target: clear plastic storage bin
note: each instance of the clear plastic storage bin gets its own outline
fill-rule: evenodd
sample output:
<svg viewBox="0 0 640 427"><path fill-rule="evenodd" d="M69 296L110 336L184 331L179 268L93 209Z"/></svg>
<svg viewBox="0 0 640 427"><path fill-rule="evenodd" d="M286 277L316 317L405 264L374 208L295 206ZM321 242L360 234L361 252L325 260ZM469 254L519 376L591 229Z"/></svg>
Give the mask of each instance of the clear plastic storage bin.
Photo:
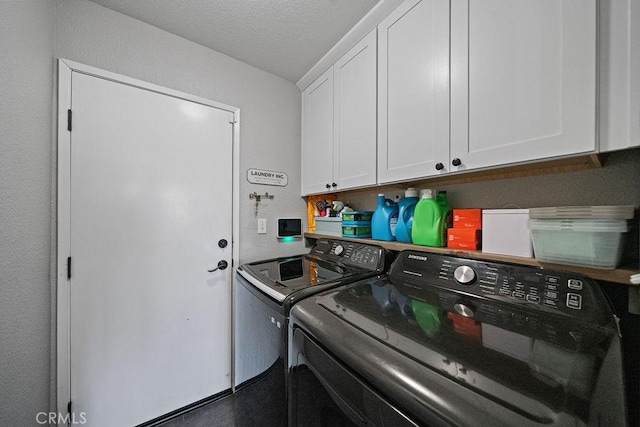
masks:
<svg viewBox="0 0 640 427"><path fill-rule="evenodd" d="M316 217L315 220L316 224L316 228L315 233L320 234L332 235L337 236L342 236L342 219L337 217Z"/></svg>
<svg viewBox="0 0 640 427"><path fill-rule="evenodd" d="M628 220L633 219L635 212L635 205L622 205L620 206L570 206L531 208L529 226L531 232L536 258L542 261L570 264L606 269L614 269L621 263L625 246L626 234L630 228Z"/></svg>

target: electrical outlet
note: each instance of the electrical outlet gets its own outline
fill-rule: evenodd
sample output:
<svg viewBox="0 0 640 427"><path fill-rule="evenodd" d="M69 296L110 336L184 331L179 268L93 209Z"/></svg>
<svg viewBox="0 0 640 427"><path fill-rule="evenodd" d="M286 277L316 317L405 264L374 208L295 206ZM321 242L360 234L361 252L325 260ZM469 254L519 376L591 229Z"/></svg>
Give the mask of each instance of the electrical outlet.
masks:
<svg viewBox="0 0 640 427"><path fill-rule="evenodd" d="M259 234L266 234L267 230L266 231L267 225L267 223L265 218L260 218L258 219L257 232Z"/></svg>

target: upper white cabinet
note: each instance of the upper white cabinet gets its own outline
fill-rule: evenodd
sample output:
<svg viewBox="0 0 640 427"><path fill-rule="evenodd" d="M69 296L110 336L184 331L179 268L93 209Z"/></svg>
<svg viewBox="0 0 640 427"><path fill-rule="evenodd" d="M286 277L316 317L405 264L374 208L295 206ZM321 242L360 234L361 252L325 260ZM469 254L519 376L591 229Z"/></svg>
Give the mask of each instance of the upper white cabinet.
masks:
<svg viewBox="0 0 640 427"><path fill-rule="evenodd" d="M376 31L373 30L303 92L302 188L303 195L341 190L369 185L376 183Z"/></svg>
<svg viewBox="0 0 640 427"><path fill-rule="evenodd" d="M451 171L478 168L586 152L595 152L596 146L596 0L485 0L479 1L451 0Z"/></svg>
<svg viewBox="0 0 640 427"><path fill-rule="evenodd" d="M428 176L444 170L449 160L449 0L411 0L404 3L379 24L378 59L378 182L388 182Z"/></svg>
<svg viewBox="0 0 640 427"><path fill-rule="evenodd" d="M303 112L302 139L302 193L307 194L327 192L330 188L333 176L333 69L331 68L321 76L304 91L302 95Z"/></svg>
<svg viewBox="0 0 640 427"><path fill-rule="evenodd" d="M376 30L370 33L334 65L334 178L338 190L376 184Z"/></svg>
<svg viewBox="0 0 640 427"><path fill-rule="evenodd" d="M378 128L378 183L427 177L433 175L596 151L596 15L595 0L486 0L474 2L467 0L407 0L379 25Z"/></svg>
<svg viewBox="0 0 640 427"><path fill-rule="evenodd" d="M640 62L637 39L640 10L636 0L601 0L596 11L596 0L406 0L386 16L381 17L375 30L362 40L303 92L303 195L422 178L438 175L640 145L640 79L634 78ZM600 52L597 60L597 18L600 32Z"/></svg>
<svg viewBox="0 0 640 427"><path fill-rule="evenodd" d="M606 152L640 146L640 2L636 0L600 0L599 5L599 80L600 94L599 98L600 124L600 151Z"/></svg>

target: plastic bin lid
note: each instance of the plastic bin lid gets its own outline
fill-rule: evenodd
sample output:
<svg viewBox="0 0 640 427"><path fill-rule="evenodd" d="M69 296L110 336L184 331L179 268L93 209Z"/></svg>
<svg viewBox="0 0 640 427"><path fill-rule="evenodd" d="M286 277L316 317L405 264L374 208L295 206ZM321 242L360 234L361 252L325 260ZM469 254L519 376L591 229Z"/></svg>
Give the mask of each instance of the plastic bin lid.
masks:
<svg viewBox="0 0 640 427"><path fill-rule="evenodd" d="M342 220L342 218L338 217L315 217L315 220L321 222L341 222Z"/></svg>
<svg viewBox="0 0 640 427"><path fill-rule="evenodd" d="M586 219L590 218L611 219L618 219L622 220L631 219L634 217L635 206L631 205L623 205L621 206L574 206L552 207L547 207L531 208L529 214L530 218L535 219L566 219L579 218Z"/></svg>
<svg viewBox="0 0 640 427"><path fill-rule="evenodd" d="M529 219L529 228L533 231L564 231L587 232L599 232L622 233L629 231L629 223L625 220L597 219L557 219L551 220Z"/></svg>

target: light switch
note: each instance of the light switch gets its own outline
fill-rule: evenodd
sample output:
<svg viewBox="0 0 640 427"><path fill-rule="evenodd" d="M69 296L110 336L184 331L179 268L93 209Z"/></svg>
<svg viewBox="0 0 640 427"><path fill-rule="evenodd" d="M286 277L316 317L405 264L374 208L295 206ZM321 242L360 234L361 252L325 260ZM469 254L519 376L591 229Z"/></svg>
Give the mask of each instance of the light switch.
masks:
<svg viewBox="0 0 640 427"><path fill-rule="evenodd" d="M267 230L266 232L267 223L265 218L260 218L258 219L257 232L259 234L266 234Z"/></svg>

